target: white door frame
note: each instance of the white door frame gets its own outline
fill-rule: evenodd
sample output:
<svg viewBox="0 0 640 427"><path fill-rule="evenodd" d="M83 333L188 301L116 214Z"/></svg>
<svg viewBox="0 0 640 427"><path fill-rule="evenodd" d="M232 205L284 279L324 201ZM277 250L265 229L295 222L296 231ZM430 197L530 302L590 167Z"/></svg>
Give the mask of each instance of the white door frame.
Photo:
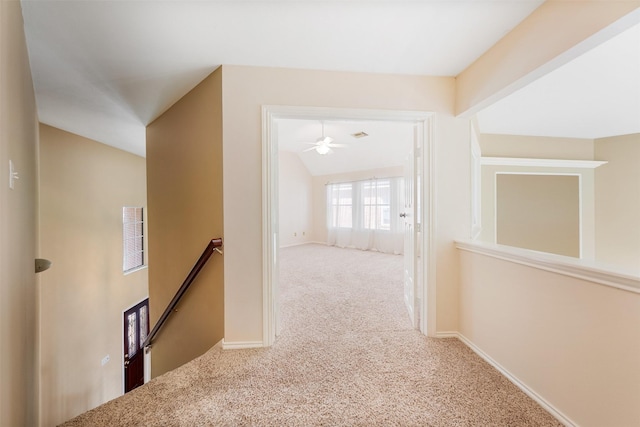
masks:
<svg viewBox="0 0 640 427"><path fill-rule="evenodd" d="M262 211L263 297L263 346L271 346L275 341L277 330L277 300L278 261L277 257L279 248L278 234L278 167L277 163L278 147L276 124L276 119L358 120L403 121L414 123L422 127L422 172L421 193L422 205L420 222L421 226L420 253L428 255L420 258L423 273L418 286L422 287L422 299L420 305L420 331L429 336L436 336L436 246L435 229L436 225L435 208L435 175L434 113L413 111L376 110L264 105L262 109Z"/></svg>

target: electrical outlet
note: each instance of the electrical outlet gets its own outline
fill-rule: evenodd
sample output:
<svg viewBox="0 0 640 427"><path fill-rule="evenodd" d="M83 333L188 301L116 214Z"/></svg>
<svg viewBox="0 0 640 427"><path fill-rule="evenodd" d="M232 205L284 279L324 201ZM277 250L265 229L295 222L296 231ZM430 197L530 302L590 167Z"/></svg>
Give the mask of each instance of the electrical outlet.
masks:
<svg viewBox="0 0 640 427"><path fill-rule="evenodd" d="M103 366L107 364L110 360L110 355L106 355L106 356L102 358L101 362L101 366Z"/></svg>
<svg viewBox="0 0 640 427"><path fill-rule="evenodd" d="M297 237L297 232L294 232L293 235L295 237Z"/></svg>
<svg viewBox="0 0 640 427"><path fill-rule="evenodd" d="M306 234L306 233L304 230L302 233L302 236L305 236Z"/></svg>

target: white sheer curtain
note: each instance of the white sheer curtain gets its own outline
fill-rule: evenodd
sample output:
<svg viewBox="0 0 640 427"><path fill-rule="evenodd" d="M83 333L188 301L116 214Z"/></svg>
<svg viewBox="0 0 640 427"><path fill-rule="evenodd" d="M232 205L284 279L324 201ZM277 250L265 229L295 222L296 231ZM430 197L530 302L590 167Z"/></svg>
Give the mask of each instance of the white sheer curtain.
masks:
<svg viewBox="0 0 640 427"><path fill-rule="evenodd" d="M404 182L402 177L393 177L343 183L327 184L327 210L328 244L340 247L349 247L367 250L375 250L387 253L402 254L404 249L403 240L404 236L402 222L399 216L404 204Z"/></svg>

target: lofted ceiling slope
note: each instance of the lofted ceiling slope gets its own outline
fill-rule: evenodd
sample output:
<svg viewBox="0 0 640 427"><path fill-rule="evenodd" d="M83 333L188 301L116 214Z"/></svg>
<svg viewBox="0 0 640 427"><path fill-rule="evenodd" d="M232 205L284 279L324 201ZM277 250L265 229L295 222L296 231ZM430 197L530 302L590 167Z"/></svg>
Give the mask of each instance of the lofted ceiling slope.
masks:
<svg viewBox="0 0 640 427"><path fill-rule="evenodd" d="M248 1L238 0L162 1L22 0L23 16L40 120L44 123L141 155L145 154L145 126L221 64L245 65L362 72L454 76L458 74L540 5L543 0L359 1Z"/></svg>
<svg viewBox="0 0 640 427"><path fill-rule="evenodd" d="M613 136L640 133L640 13L635 13L634 19L636 24L618 34L550 73L542 77L478 113L478 120L481 132L488 133L594 139Z"/></svg>

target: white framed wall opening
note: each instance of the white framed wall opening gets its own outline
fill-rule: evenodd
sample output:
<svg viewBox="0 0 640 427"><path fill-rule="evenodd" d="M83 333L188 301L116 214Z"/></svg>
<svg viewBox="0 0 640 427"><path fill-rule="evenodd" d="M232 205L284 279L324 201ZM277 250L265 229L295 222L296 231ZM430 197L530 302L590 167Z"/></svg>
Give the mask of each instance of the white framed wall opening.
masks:
<svg viewBox="0 0 640 427"><path fill-rule="evenodd" d="M486 157L480 157L482 172L479 187L481 194L481 227L478 240L588 260L595 260L595 208L594 187L595 169L606 162L596 161ZM503 223L500 217L508 220Z"/></svg>
<svg viewBox="0 0 640 427"><path fill-rule="evenodd" d="M282 238L291 240L294 236L301 237L300 232L285 236L279 236L279 149L278 126L286 120L351 121L403 122L412 126L414 146L409 161L415 178L414 193L417 204L412 222L416 224L415 254L411 257L415 266L416 281L410 303L415 306L414 326L427 335L435 336L435 257L433 233L435 226L433 202L434 170L432 163L434 158L432 139L433 114L428 112L361 110L285 106L263 106L263 201L263 346L272 345L278 334L279 326L279 253ZM369 177L361 182L328 182L325 192L348 190L355 191L354 184L363 202L358 208L357 222L361 222L358 236L368 240L375 233L383 233L389 238L392 227L397 233L398 224L394 224L394 215L399 216L399 210L394 205L397 192L405 190L396 184L406 178L401 176L395 177ZM347 197L329 208L336 212L327 212L327 234L333 234L329 230L331 221L335 222L334 239L340 238L338 231L348 224L354 226L353 206L347 206ZM391 238L381 244L387 245L386 251L393 253L398 247ZM391 189L391 178L396 181Z"/></svg>
<svg viewBox="0 0 640 427"><path fill-rule="evenodd" d="M582 176L577 173L496 172L494 176L494 241L498 244L517 247L579 258L582 258L583 249Z"/></svg>

